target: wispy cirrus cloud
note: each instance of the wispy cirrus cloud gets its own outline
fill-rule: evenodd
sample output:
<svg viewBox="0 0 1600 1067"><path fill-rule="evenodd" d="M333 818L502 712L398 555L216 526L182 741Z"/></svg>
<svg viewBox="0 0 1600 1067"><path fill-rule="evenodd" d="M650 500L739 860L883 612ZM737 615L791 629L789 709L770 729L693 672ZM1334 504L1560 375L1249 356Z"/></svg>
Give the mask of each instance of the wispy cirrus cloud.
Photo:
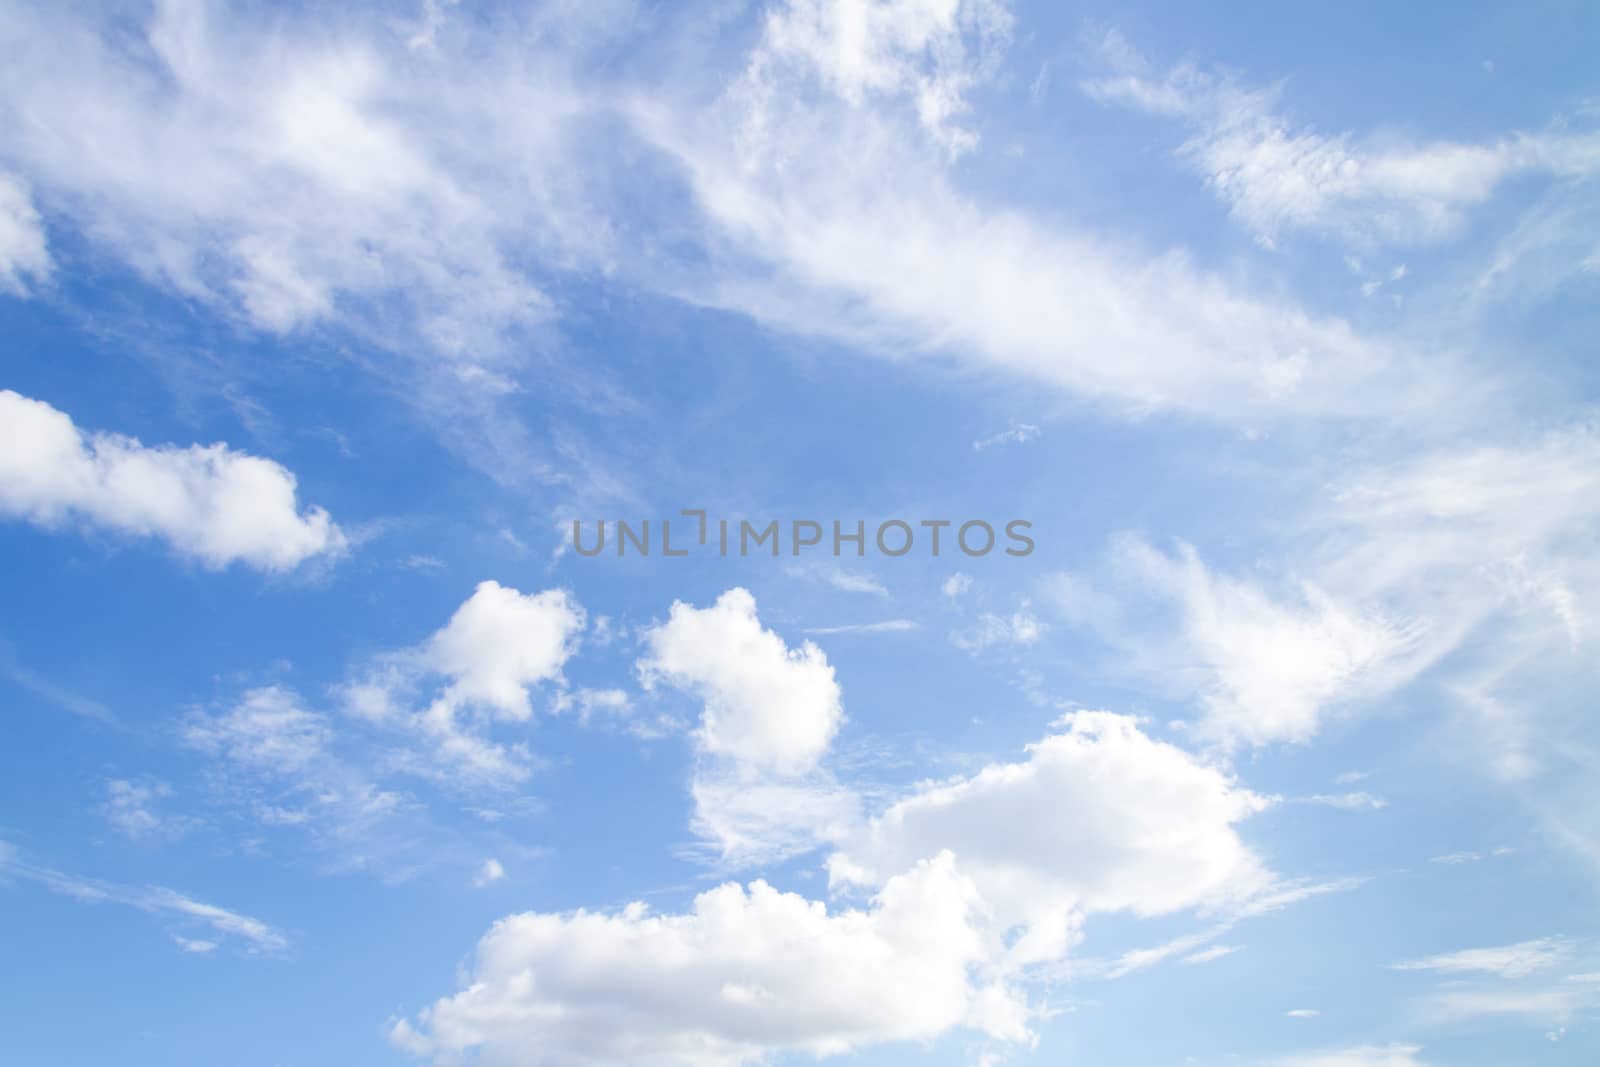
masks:
<svg viewBox="0 0 1600 1067"><path fill-rule="evenodd" d="M286 934L260 920L200 901L174 890L157 886L137 887L79 877L24 861L14 846L0 842L0 881L9 878L24 880L87 904L116 903L166 919L184 929L200 928L209 931L209 937L238 942L250 953L275 954L288 950L290 943ZM176 942L186 951L210 951L216 942L185 938L175 933Z"/></svg>
<svg viewBox="0 0 1600 1067"><path fill-rule="evenodd" d="M1102 39L1101 52L1109 72L1086 80L1083 86L1092 98L1183 121L1195 131L1177 152L1180 158L1197 171L1238 221L1266 245L1294 230L1314 231L1357 244L1436 242L1462 229L1471 210L1482 206L1519 175L1538 175L1550 179L1588 179L1600 174L1600 133L1556 120L1547 130L1515 133L1477 143L1419 139L1360 137L1348 132L1325 134L1282 115L1279 88L1250 88L1229 74L1210 72L1188 64L1160 74L1118 33L1113 30Z"/></svg>
<svg viewBox="0 0 1600 1067"><path fill-rule="evenodd" d="M1405 971L1426 971L1448 975L1485 973L1507 978L1522 978L1555 966L1571 957L1574 945L1564 938L1550 937L1503 946L1453 951L1394 964L1393 969Z"/></svg>

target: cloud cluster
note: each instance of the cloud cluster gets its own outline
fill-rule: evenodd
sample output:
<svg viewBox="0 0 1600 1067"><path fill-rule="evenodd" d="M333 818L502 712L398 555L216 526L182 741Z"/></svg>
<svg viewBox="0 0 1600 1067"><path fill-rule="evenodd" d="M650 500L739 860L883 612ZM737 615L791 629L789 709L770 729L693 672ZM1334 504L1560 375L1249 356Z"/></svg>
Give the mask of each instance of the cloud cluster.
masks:
<svg viewBox="0 0 1600 1067"><path fill-rule="evenodd" d="M734 1066L787 1050L826 1054L965 1028L1004 1042L1030 1041L1034 1010L1013 987L1034 966L1061 963L1091 913L1126 913L1144 917L1203 910L1237 921L1325 888L1281 885L1238 835L1236 825L1269 804L1220 769L1144 733L1135 719L1103 711L1069 714L1019 762L991 764L967 776L921 786L866 819L861 795L834 780L825 758L843 717L839 688L823 653L810 644L794 649L761 623L749 592L733 588L705 608L675 603L666 620L642 632L641 677L680 688L703 701L694 777L695 827L725 862L753 864L828 845L832 890L867 903L842 911L762 883L728 884L701 895L687 913L655 916L639 903L614 913L526 914L505 919L484 937L467 987L393 1029L394 1041L421 1054L444 1056L476 1050L485 1062L517 1062L536 1048L556 1062ZM1215 931L1174 949L1194 956Z"/></svg>
<svg viewBox="0 0 1600 1067"><path fill-rule="evenodd" d="M866 909L837 911L762 883L723 885L699 895L688 913L655 916L639 903L615 913L519 914L499 921L479 945L468 988L431 1006L417 1025L401 1020L391 1034L397 1044L424 1055L479 1051L479 1063L525 1063L530 1052L559 1063L631 1063L655 1067L736 1067L784 1050L830 1055L889 1040L927 1040L963 1023L1007 1041L1022 1038L1028 1010L1008 989L983 982L977 972L987 952L974 919L980 901L946 854L889 881Z"/></svg>
<svg viewBox="0 0 1600 1067"><path fill-rule="evenodd" d="M76 521L134 536L158 537L212 569L239 562L267 571L288 571L311 557L342 552L347 539L323 508L299 509L294 475L273 461L235 451L222 444L188 447L143 445L136 439L108 433L83 433L67 414L47 404L4 389L0 394L0 513L50 527Z"/></svg>
<svg viewBox="0 0 1600 1067"><path fill-rule="evenodd" d="M1009 7L997 0L873 3L796 0L774 5L738 62L702 57L694 76L662 85L648 75L583 77L629 20L556 6L491 39L479 22L436 8L427 33L326 13L273 20L168 0L134 33L106 34L65 12L16 11L0 21L0 41L18 61L0 73L0 115L19 133L0 153L70 223L153 281L280 334L328 322L399 351L417 351L437 379L490 395L517 388L518 338L560 313L541 278L615 275L654 291L748 314L771 326L862 342L870 350L958 361L1068 391L1123 411L1178 410L1231 420L1279 413L1364 415L1427 402L1427 375L1352 326L1203 268L1181 251L1150 250L1106 237L1091 220L1039 216L969 192L949 162L977 144L977 123L965 121L971 91L992 78L1010 31ZM625 150L646 161L644 194L598 162ZM69 82L45 74L62 68L96 72Z"/></svg>

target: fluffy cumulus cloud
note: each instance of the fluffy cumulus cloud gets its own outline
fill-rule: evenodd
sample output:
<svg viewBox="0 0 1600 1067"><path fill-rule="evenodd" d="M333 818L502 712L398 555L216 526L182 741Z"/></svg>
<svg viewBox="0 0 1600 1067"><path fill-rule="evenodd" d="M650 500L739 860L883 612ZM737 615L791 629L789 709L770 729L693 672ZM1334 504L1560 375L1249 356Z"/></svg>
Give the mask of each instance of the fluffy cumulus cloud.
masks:
<svg viewBox="0 0 1600 1067"><path fill-rule="evenodd" d="M520 914L499 921L482 940L466 988L392 1030L394 1042L417 1053L444 1056L476 1050L483 1064L547 1063L554 1065L640 1064L644 1067L737 1067L787 1050L825 1056L894 1040L926 1040L963 1026L1008 1042L1027 1038L1028 1008L1014 994L982 977L988 946L975 918L982 907L974 887L947 853L916 866L886 883L866 908L840 911L760 882L723 885L699 895L685 914L655 915L639 903L614 913Z"/></svg>
<svg viewBox="0 0 1600 1067"><path fill-rule="evenodd" d="M83 433L66 414L47 403L0 390L0 513L52 527L75 521L134 536L159 537L184 554L216 569L238 562L269 571L288 571L311 557L341 552L345 537L323 508L299 508L295 475L273 461L239 452L219 443L207 446L145 446L134 438L108 433Z"/></svg>
<svg viewBox="0 0 1600 1067"><path fill-rule="evenodd" d="M523 742L502 743L489 737L495 722L526 723L533 714L531 689L544 684L562 685L562 666L576 653L587 615L569 592L557 589L528 595L489 579L481 582L445 625L420 645L377 656L340 689L347 712L375 727L398 731L415 742L399 760L412 772L480 786L508 785L527 778L529 754ZM572 699L563 692L551 696L550 710L559 711Z"/></svg>
<svg viewBox="0 0 1600 1067"><path fill-rule="evenodd" d="M1296 125L1278 113L1277 91L1250 89L1227 77L1185 65L1163 75L1156 72L1119 34L1111 32L1102 47L1111 72L1087 81L1086 90L1097 99L1187 121L1198 131L1179 151L1230 209L1234 217L1267 243L1289 230L1315 230L1348 240L1418 242L1439 240L1459 230L1471 208L1485 203L1513 178L1527 174L1559 179L1585 178L1600 174L1600 130L1571 129L1563 122L1546 131L1519 132L1481 143L1447 142L1363 141L1347 133L1329 134Z"/></svg>
<svg viewBox="0 0 1600 1067"><path fill-rule="evenodd" d="M636 665L646 687L665 684L684 690L703 702L696 738L698 758L690 789L694 802L693 829L721 861L740 867L775 860L835 839L858 818L859 799L837 783L822 761L844 720L840 687L823 651L809 640L790 648L779 634L762 626L752 594L735 587L704 609L674 602L667 620L642 633L646 653Z"/></svg>
<svg viewBox="0 0 1600 1067"><path fill-rule="evenodd" d="M1084 915L1097 912L1124 912L1145 916L1241 903L1271 884L1271 876L1236 831L1236 824L1265 807L1268 801L1237 784L1227 773L1143 732L1134 719L1108 712L1084 711L1064 717L1057 732L1029 746L1025 761L991 764L973 775L931 785L891 805L829 859L830 876L838 884L874 884L944 849L954 852L1002 927L1022 932L1011 953L1018 964L1056 959L1070 946Z"/></svg>
<svg viewBox="0 0 1600 1067"><path fill-rule="evenodd" d="M786 775L801 774L817 765L843 721L840 687L823 651L810 641L790 649L778 634L761 626L754 597L745 589L736 588L723 593L712 606L700 609L678 601L672 605L667 621L644 633L647 654L638 665L647 686L663 681L691 692L704 701L698 740L708 754L729 758L757 770Z"/></svg>
<svg viewBox="0 0 1600 1067"><path fill-rule="evenodd" d="M27 292L27 280L43 280L49 276L52 265L42 221L33 204L28 187L16 177L0 170L0 291L20 296Z"/></svg>
<svg viewBox="0 0 1600 1067"><path fill-rule="evenodd" d="M583 611L565 590L552 590L526 595L491 580L483 582L428 643L423 659L432 670L453 679L441 699L453 704L478 705L511 720L526 720L532 715L528 687L557 678L565 661L574 653L576 635L586 624Z"/></svg>

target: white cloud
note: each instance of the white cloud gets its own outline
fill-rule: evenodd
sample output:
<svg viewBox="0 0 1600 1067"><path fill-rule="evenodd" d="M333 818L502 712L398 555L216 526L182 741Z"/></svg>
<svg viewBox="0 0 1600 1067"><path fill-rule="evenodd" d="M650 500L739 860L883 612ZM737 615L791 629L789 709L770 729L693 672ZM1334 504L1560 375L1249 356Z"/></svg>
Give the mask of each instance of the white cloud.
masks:
<svg viewBox="0 0 1600 1067"><path fill-rule="evenodd" d="M284 777L300 775L325 758L334 735L326 718L302 707L293 693L277 687L267 687L248 691L235 706L219 716L195 715L185 725L183 733L186 743L205 752L220 755L239 766Z"/></svg>
<svg viewBox="0 0 1600 1067"><path fill-rule="evenodd" d="M962 572L956 572L944 581L941 587L941 592L945 597L954 599L961 596L971 588L973 581L971 576Z"/></svg>
<svg viewBox="0 0 1600 1067"><path fill-rule="evenodd" d="M1237 834L1234 825L1269 803L1182 750L1144 735L1133 718L1088 710L1062 718L1057 732L1030 746L1024 762L991 764L972 776L930 785L895 803L858 832L829 861L830 876L836 884L874 884L946 849L954 852L1002 927L1025 934L1011 950L1019 963L1056 959L1070 946L1085 915L1110 911L1153 917L1188 909L1235 905L1269 887L1272 877ZM1060 818L1039 818L1041 812L1062 813Z"/></svg>
<svg viewBox="0 0 1600 1067"><path fill-rule="evenodd" d="M1196 965L1210 962L1235 953L1239 950L1239 946L1228 946L1218 945L1183 956L1179 962L1189 965Z"/></svg>
<svg viewBox="0 0 1600 1067"><path fill-rule="evenodd" d="M955 124L955 118L967 109L963 93L985 78L1011 27L1011 13L1000 0L893 0L887 3L828 0L791 0L773 8L767 16L763 46L752 63L755 68L792 60L853 106L860 107L869 95L908 98L921 124L952 156L976 147L978 134Z"/></svg>
<svg viewBox="0 0 1600 1067"><path fill-rule="evenodd" d="M1055 590L1057 607L1071 619L1096 630L1136 658L1142 671L1199 700L1203 713L1198 729L1206 739L1226 746L1310 740L1329 710L1365 694L1386 689L1405 677L1414 636L1408 628L1377 611L1350 605L1308 581L1294 594L1278 599L1254 583L1213 573L1190 546L1180 544L1174 556L1167 556L1137 538L1124 537L1112 549L1112 573L1128 586L1129 597L1154 594L1157 607L1176 608L1175 618L1143 619L1139 632L1130 632L1120 618L1125 609L1104 607L1105 594L1094 588L1084 598L1080 580L1068 576Z"/></svg>
<svg viewBox="0 0 1600 1067"><path fill-rule="evenodd" d="M58 201L98 246L110 249L149 278L233 312L265 331L288 332L329 320L342 321L400 346L420 340L464 375L493 373L502 330L536 324L548 315L547 300L502 252L496 231L513 216L539 216L532 202L560 195L558 179L519 205L510 195L493 205L459 176L469 172L465 159L440 162L438 133L493 123L481 104L510 91L541 106L500 108L501 122L524 127L519 138L468 136L455 146L458 155L474 144L519 145L515 168L537 169L541 146L560 138L561 90L528 77L479 97L470 87L482 69L451 68L409 52L391 24L358 25L333 13L295 19L265 19L248 10L163 0L145 22L113 34L66 10L11 10L0 24L8 65L3 78L9 161ZM69 80L53 75L65 68L83 73ZM470 99L475 115L458 113Z"/></svg>
<svg viewBox="0 0 1600 1067"><path fill-rule="evenodd" d="M890 591L873 574L849 569L833 564L813 563L791 563L785 567L786 572L799 577L822 582L839 591L872 594L886 597Z"/></svg>
<svg viewBox="0 0 1600 1067"><path fill-rule="evenodd" d="M288 939L283 933L260 920L196 900L174 890L158 886L132 887L73 876L23 861L14 847L0 841L0 875L23 879L87 904L116 903L183 924L208 930L213 939L237 939L251 953L276 953L288 948ZM190 946L205 945L215 948L215 941L186 940L173 934L184 951L210 951Z"/></svg>
<svg viewBox="0 0 1600 1067"><path fill-rule="evenodd" d="M347 545L344 535L322 508L298 509L295 476L275 462L232 450L225 445L146 447L133 438L107 433L83 434L68 415L43 402L0 389L0 512L49 527L75 520L131 535L161 537L181 552L217 569L238 561L267 571L287 571L313 556L339 553Z"/></svg>
<svg viewBox="0 0 1600 1067"><path fill-rule="evenodd" d="M699 895L688 913L658 916L636 903L617 913L518 914L498 922L482 940L466 988L421 1013L417 1023L399 1021L390 1035L398 1046L423 1055L449 1056L476 1050L483 1064L524 1063L535 1057L561 1063L627 1063L650 1067L736 1067L787 1051L829 1056L890 1041L928 1040L961 1026L1007 1041L1025 1040L1029 1009L1005 988L984 982L979 972L989 950L974 919L980 905L973 887L946 853L887 882L866 909L829 912L824 904L756 882L744 887L729 883Z"/></svg>
<svg viewBox="0 0 1600 1067"><path fill-rule="evenodd" d="M810 641L791 649L778 634L761 626L752 594L739 587L723 593L711 607L700 609L675 601L666 621L642 632L646 654L636 665L646 689L665 682L703 700L700 722L695 734L699 756L691 785L694 802L693 828L724 863L737 866L766 862L809 849L838 835L840 828L855 817L857 799L819 765L844 720L840 688L824 653Z"/></svg>
<svg viewBox="0 0 1600 1067"><path fill-rule="evenodd" d="M839 686L822 650L809 641L791 650L777 634L760 626L754 597L741 587L724 592L712 607L698 609L678 601L671 606L668 620L643 633L647 654L637 666L647 688L661 681L692 693L704 701L698 738L706 753L730 758L752 768L784 775L807 772L821 757L844 720Z"/></svg>
<svg viewBox="0 0 1600 1067"><path fill-rule="evenodd" d="M802 632L819 636L835 634L864 633L901 633L920 629L920 624L910 619L898 618L869 623L848 624L820 627L808 627Z"/></svg>
<svg viewBox="0 0 1600 1067"><path fill-rule="evenodd" d="M524 722L532 715L528 687L558 678L565 662L574 653L576 636L585 624L584 612L564 590L552 590L526 595L491 580L480 583L470 598L459 607L445 627L432 636L422 657L428 668L453 679L440 699L454 706L482 706L507 719Z"/></svg>
<svg viewBox="0 0 1600 1067"><path fill-rule="evenodd" d="M974 451L981 451L1001 445L1012 444L1021 444L1038 438L1040 433L1039 426L1013 423L1010 429L973 441Z"/></svg>
<svg viewBox="0 0 1600 1067"><path fill-rule="evenodd" d="M974 627L969 630L956 632L951 635L951 642L965 651L976 653L998 646L1015 645L1026 646L1035 644L1043 634L1044 626L1026 606L1007 617L985 612L979 616Z"/></svg>
<svg viewBox="0 0 1600 1067"><path fill-rule="evenodd" d="M215 714L193 713L185 721L180 734L184 743L215 758L226 772L216 777L219 802L236 806L253 821L271 827L301 827L345 866L364 867L395 846L379 832L389 820L413 804L405 793L379 785L379 771L346 754L349 747L326 715L306 709L297 693L272 685L246 692L229 709Z"/></svg>
<svg viewBox="0 0 1600 1067"><path fill-rule="evenodd" d="M173 791L166 783L154 780L132 781L121 779L107 780L105 787L106 798L101 808L105 816L124 836L136 841L178 837L192 828L197 820L158 810L160 802L170 797Z"/></svg>
<svg viewBox="0 0 1600 1067"><path fill-rule="evenodd" d="M473 881L474 887L482 888L503 879L506 873L503 866L498 859L492 857L484 861Z"/></svg>
<svg viewBox="0 0 1600 1067"><path fill-rule="evenodd" d="M1292 1009L1284 1013L1286 1017L1293 1018L1315 1018L1320 1016L1321 1012L1316 1009Z"/></svg>
<svg viewBox="0 0 1600 1067"><path fill-rule="evenodd" d="M1426 1061L1420 1059L1421 1047L1412 1045L1392 1044L1387 1046L1362 1046L1336 1051L1296 1055L1269 1061L1270 1067L1427 1067Z"/></svg>
<svg viewBox="0 0 1600 1067"><path fill-rule="evenodd" d="M1184 65L1164 76L1154 76L1144 61L1113 31L1102 48L1115 73L1084 84L1094 98L1188 121L1198 132L1179 150L1239 221L1268 245L1285 230L1311 229L1356 242L1391 241L1414 243L1442 240L1460 229L1470 208L1486 202L1514 176L1535 173L1558 179L1600 174L1600 132L1577 132L1557 127L1542 133L1519 132L1481 143L1409 141L1394 137L1360 139L1349 133L1327 134L1296 126L1277 112L1278 91L1245 89L1232 79Z"/></svg>
<svg viewBox="0 0 1600 1067"><path fill-rule="evenodd" d="M682 166L706 221L718 234L716 263L675 281L698 301L739 310L782 328L839 337L864 349L914 358L956 358L999 373L1058 387L1124 411L1182 410L1226 419L1275 412L1374 414L1412 405L1418 394L1382 385L1392 378L1410 383L1417 369L1405 357L1359 336L1346 324L1255 293L1199 268L1182 251L1155 254L1055 220L1047 221L967 195L918 127L903 120L894 109L857 107L810 92L810 76L774 59L771 35L757 48L744 76L716 99L681 106L641 93L629 110L638 131Z"/></svg>
<svg viewBox="0 0 1600 1067"><path fill-rule="evenodd" d="M1550 1025L1570 1021L1580 1010L1600 1007L1600 1000L1573 989L1552 988L1548 989L1442 989L1423 999L1420 1005L1420 1014L1425 1021L1437 1025L1482 1020L1496 1016L1520 1019L1536 1025Z"/></svg>
<svg viewBox="0 0 1600 1067"><path fill-rule="evenodd" d="M489 731L494 722L526 723L533 714L531 690L538 685L563 682L561 669L576 651L587 616L570 593L557 589L528 595L489 579L480 583L442 628L419 646L376 657L363 673L340 688L348 712L371 723L409 731L426 745L429 754L407 753L400 758L411 772L468 786L506 786L525 779L529 772L526 747L519 743L508 746L490 739ZM572 697L563 691L551 697L550 709L559 712L578 698L586 715L595 702L612 701L612 697Z"/></svg>
<svg viewBox="0 0 1600 1067"><path fill-rule="evenodd" d="M62 685L15 661L8 645L0 641L0 675L49 704L70 714L103 723L117 722L116 716L100 702L86 697Z"/></svg>
<svg viewBox="0 0 1600 1067"><path fill-rule="evenodd" d="M20 296L28 292L25 279L35 282L46 280L50 276L53 266L42 221L32 202L29 188L17 177L0 170L0 291Z"/></svg>
<svg viewBox="0 0 1600 1067"><path fill-rule="evenodd" d="M1435 955L1392 965L1394 969L1405 971L1430 971L1447 975L1486 973L1508 978L1522 978L1562 963L1572 954L1572 944L1561 938L1543 938L1500 947L1471 949Z"/></svg>
<svg viewBox="0 0 1600 1067"><path fill-rule="evenodd" d="M842 839L860 822L860 798L824 771L794 779L755 774L724 762L714 761L698 766L690 785L694 808L691 826L699 838L712 846L717 860L731 868L747 868L778 861Z"/></svg>
<svg viewBox="0 0 1600 1067"><path fill-rule="evenodd" d="M777 327L865 342L870 351L971 363L1139 413L1161 408L1228 418L1287 412L1373 415L1429 403L1412 364L1333 317L1319 316L1197 266L1185 252L1138 248L1055 217L1049 220L967 194L949 162L977 141L976 122L961 122L970 90L992 76L1010 29L1007 6L992 0L903 0L879 4L798 0L773 8L754 47L731 76L702 36L677 41L708 74L663 86L646 75L586 82L575 72L637 24L606 4L532 12L514 33L491 39L477 22L439 9L423 48L409 45L417 32L335 11L266 20L247 10L216 13L170 0L145 25L109 34L68 9L7 12L0 41L18 60L0 74L0 120L19 132L0 153L96 244L177 293L227 309L264 331L293 331L329 321L397 351L422 355L429 395L466 386L482 411L487 397L516 389L526 345L512 344L556 313L534 276L570 272L616 276L694 303L736 309ZM689 231L679 214L641 214L638 189L602 167L620 137L671 182L685 182L703 241L687 258L666 254ZM495 435L490 451L515 449L519 428ZM95 74L65 81L49 74L66 68ZM454 440L465 432L459 419L440 428Z"/></svg>

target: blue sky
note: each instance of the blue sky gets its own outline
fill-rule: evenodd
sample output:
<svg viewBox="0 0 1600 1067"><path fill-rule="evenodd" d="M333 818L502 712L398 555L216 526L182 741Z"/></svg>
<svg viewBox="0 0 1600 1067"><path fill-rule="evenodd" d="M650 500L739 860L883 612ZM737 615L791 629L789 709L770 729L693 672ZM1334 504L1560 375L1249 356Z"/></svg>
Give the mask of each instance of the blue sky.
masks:
<svg viewBox="0 0 1600 1067"><path fill-rule="evenodd" d="M1600 17L1587 3L1439 5L1015 5L996 0L797 0L709 5L390 3L344 8L171 2L7 6L0 23L0 613L0 1059L21 1064L439 1064L712 1067L775 1063L1098 1064L1408 1067L1592 1063L1600 1043L1600 735L1591 709L1599 596L1600 89L1592 71ZM781 554L578 555L571 525L672 520L675 546L695 529L683 509L785 530ZM1032 552L964 554L951 530L1026 520ZM878 550L872 533L898 519L917 535L904 556ZM868 530L865 552L833 554L832 524ZM822 546L792 550L795 520L821 524ZM936 555L923 522L951 521Z"/></svg>

